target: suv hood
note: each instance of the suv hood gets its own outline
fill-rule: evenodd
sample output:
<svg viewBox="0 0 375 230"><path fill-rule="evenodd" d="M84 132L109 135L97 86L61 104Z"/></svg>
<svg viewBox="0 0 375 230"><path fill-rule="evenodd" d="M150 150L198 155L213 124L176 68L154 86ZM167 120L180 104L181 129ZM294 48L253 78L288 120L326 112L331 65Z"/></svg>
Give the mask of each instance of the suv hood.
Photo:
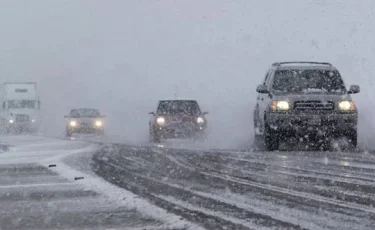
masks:
<svg viewBox="0 0 375 230"><path fill-rule="evenodd" d="M337 102L345 100L351 100L351 99L350 95L346 94L341 95L335 94L289 94L285 95L275 95L274 100L284 100L293 102L303 100L301 101L310 100L322 101L322 102L326 101L330 101Z"/></svg>
<svg viewBox="0 0 375 230"><path fill-rule="evenodd" d="M195 122L199 115L191 115L179 114L165 115L161 115L161 114L157 116L160 117L164 117L167 123L172 123L189 122Z"/></svg>
<svg viewBox="0 0 375 230"><path fill-rule="evenodd" d="M78 122L85 123L92 123L99 120L102 121L102 118L98 117L80 117L78 118L70 118L70 120L74 120Z"/></svg>

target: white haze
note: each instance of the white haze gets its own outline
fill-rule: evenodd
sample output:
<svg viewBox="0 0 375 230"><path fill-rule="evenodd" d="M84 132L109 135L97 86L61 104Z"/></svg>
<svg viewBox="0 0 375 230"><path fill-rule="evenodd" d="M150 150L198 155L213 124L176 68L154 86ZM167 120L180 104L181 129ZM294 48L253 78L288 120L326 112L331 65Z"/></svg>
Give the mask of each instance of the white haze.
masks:
<svg viewBox="0 0 375 230"><path fill-rule="evenodd" d="M361 94L354 96L361 112L360 131L362 141L371 141L370 134L375 127L372 119L374 91L372 81L375 76L372 68L375 64L374 17L373 12L375 2L370 0L344 0L340 1L310 0L259 1L245 0L238 1L200 0L179 1L101 0L52 1L48 0L26 1L2 0L0 4L0 81L38 81L43 108L44 124L42 130L46 135L61 135L64 130L64 116L72 107L97 107L107 116L108 134L120 136L130 141L138 142L147 141L149 111L154 110L158 99L173 98L176 93L179 97L197 99L205 111L209 111L209 123L211 130L211 145L218 148L239 148L252 140L252 113L256 96L255 89L272 62L291 60L311 60L332 62L341 72L347 84L358 83L362 88Z"/></svg>

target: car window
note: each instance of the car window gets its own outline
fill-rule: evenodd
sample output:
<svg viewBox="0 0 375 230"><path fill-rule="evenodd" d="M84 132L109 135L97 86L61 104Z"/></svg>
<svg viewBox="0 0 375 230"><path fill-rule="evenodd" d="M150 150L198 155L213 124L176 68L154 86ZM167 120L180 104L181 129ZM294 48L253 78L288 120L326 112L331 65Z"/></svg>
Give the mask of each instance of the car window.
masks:
<svg viewBox="0 0 375 230"><path fill-rule="evenodd" d="M272 78L274 72L275 71L271 69L268 74L267 77L265 84L267 86L271 85L270 84L270 82Z"/></svg>
<svg viewBox="0 0 375 230"><path fill-rule="evenodd" d="M36 101L32 100L8 100L8 107L9 109L22 108L35 108L35 105Z"/></svg>
<svg viewBox="0 0 375 230"><path fill-rule="evenodd" d="M157 111L158 114L182 114L193 115L197 115L201 113L198 103L195 101L186 101L178 100L174 101L170 100L172 101L161 101L159 104Z"/></svg>
<svg viewBox="0 0 375 230"><path fill-rule="evenodd" d="M267 85L268 78L269 74L271 71L272 70L269 70L267 71L262 84L265 85Z"/></svg>
<svg viewBox="0 0 375 230"><path fill-rule="evenodd" d="M74 109L72 110L71 111L71 117L77 118L82 117L99 117L100 115L99 111L95 109Z"/></svg>
<svg viewBox="0 0 375 230"><path fill-rule="evenodd" d="M272 86L274 93L302 93L306 94L311 93L345 93L346 88L342 79L338 71L324 70L303 70L294 69L290 70L280 70L276 71Z"/></svg>

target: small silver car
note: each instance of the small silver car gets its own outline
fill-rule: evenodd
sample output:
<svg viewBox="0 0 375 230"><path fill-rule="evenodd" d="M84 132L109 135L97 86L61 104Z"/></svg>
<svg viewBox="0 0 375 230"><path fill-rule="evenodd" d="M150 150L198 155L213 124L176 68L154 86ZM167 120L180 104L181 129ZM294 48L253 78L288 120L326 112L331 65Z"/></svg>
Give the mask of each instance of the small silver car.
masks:
<svg viewBox="0 0 375 230"><path fill-rule="evenodd" d="M357 126L358 114L356 106L350 95L351 94L359 93L360 89L358 85L352 85L347 89L339 72L332 64L324 62L279 62L273 64L266 74L262 84L258 86L256 90L258 93L257 102L254 111L254 120L255 140L263 140L267 150L271 151L278 150L280 140L284 140L291 137L307 138L309 140L329 140L336 137L345 137L354 148L357 144Z"/></svg>
<svg viewBox="0 0 375 230"><path fill-rule="evenodd" d="M72 109L69 115L64 117L67 119L66 130L66 137L71 137L73 133L86 134L91 134L104 135L104 120L103 122L104 117L100 114L99 110L90 108L80 108L76 109Z"/></svg>

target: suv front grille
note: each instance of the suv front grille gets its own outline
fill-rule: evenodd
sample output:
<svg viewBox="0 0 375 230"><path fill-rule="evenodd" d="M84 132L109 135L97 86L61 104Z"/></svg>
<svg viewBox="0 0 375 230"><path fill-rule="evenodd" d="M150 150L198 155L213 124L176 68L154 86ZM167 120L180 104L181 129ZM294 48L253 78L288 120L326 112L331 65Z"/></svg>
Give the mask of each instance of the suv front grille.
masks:
<svg viewBox="0 0 375 230"><path fill-rule="evenodd" d="M306 100L304 101L295 101L294 104L294 110L297 111L330 111L334 110L334 103L331 101L324 102L316 100Z"/></svg>
<svg viewBox="0 0 375 230"><path fill-rule="evenodd" d="M15 117L16 122L29 122L30 118L28 114L16 114Z"/></svg>

